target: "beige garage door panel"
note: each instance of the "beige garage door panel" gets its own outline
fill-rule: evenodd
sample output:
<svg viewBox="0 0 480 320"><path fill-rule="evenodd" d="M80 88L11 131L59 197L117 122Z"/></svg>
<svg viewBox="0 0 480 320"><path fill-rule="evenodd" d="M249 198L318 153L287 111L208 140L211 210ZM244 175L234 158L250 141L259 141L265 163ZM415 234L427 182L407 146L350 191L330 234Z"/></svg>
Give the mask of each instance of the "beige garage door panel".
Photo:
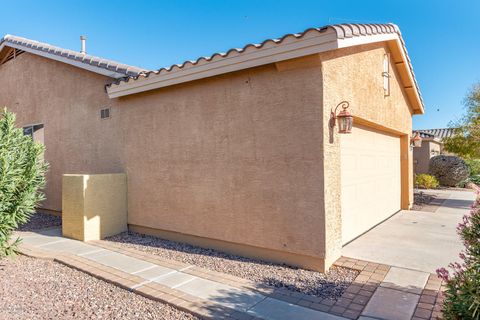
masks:
<svg viewBox="0 0 480 320"><path fill-rule="evenodd" d="M400 155L400 137L362 126L354 126L352 134L341 135L341 171L342 239L344 244L353 239L396 212L400 210L401 204L401 178Z"/></svg>

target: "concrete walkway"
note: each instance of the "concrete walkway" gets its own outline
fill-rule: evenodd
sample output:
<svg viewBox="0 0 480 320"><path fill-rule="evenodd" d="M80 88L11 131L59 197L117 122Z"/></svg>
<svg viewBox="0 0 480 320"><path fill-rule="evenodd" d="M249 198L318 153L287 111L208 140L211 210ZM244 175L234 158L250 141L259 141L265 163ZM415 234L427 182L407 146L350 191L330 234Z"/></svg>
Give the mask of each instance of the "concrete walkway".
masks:
<svg viewBox="0 0 480 320"><path fill-rule="evenodd" d="M441 283L433 274L438 267L445 267L451 262L458 260L458 255L462 248L461 242L456 232L456 228L465 213L468 213L475 198L474 192L468 191L444 190L436 190L432 192L445 199L434 212L414 211L402 211L347 245L343 249L343 255L347 257L385 264L392 266L389 272L376 291L363 311L361 319L430 319L437 315L440 310L441 298L434 299L427 294L440 289ZM431 305L425 306L427 301L435 301L434 310Z"/></svg>
<svg viewBox="0 0 480 320"><path fill-rule="evenodd" d="M299 293L257 284L250 281L175 261L167 260L102 241L85 243L62 237L60 228L33 232L18 232L23 239L22 253L53 258L58 261L150 298L168 303L207 319L286 319L308 320L374 319L410 320L435 319L439 315L443 298L440 292L442 283L433 273L435 269L457 259L461 244L456 234L456 226L475 198L474 192L436 190L434 194L441 194L445 199L434 212L403 211L388 220L346 246L342 257L334 264L358 270L361 272L338 301L323 301L320 297L307 296Z"/></svg>
<svg viewBox="0 0 480 320"><path fill-rule="evenodd" d="M431 273L440 267L445 267L451 262L458 260L458 255L462 248L461 242L456 232L456 228L464 214L468 213L471 205L475 199L475 193L471 191L441 190L429 191L435 194L440 194L446 199L434 212L414 211L402 211L347 245L343 249L343 255L348 257Z"/></svg>
<svg viewBox="0 0 480 320"><path fill-rule="evenodd" d="M202 277L191 271L196 267L189 265L173 265L157 264L128 255L107 249L96 244L80 242L62 237L60 228L34 232L23 232L18 234L23 238L23 246L54 254L67 254L75 256L75 261L87 260L87 268L101 265L110 269L97 271L100 275L104 272L108 273L112 268L128 275L125 279L125 286L132 290L147 288L145 290L157 288L169 288L163 291L172 294L176 297L182 298L186 301L209 302L210 309L219 311L211 318L248 319L282 319L312 320L316 319L333 320L346 319L341 317L304 307L274 298L267 291L257 290L228 285L211 277ZM186 306L181 303L180 307Z"/></svg>

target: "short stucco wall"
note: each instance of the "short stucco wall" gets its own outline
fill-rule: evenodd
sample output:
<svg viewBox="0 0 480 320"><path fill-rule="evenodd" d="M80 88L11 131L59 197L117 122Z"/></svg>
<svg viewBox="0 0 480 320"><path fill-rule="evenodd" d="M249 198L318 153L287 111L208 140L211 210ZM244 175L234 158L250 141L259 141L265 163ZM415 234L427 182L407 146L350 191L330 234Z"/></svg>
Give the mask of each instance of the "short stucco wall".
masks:
<svg viewBox="0 0 480 320"><path fill-rule="evenodd" d="M441 154L441 148L442 146L440 142L424 139L422 143L421 147L417 147L413 149L414 168L415 174L429 174L429 165L430 159L434 156Z"/></svg>
<svg viewBox="0 0 480 320"><path fill-rule="evenodd" d="M97 240L123 232L127 230L127 183L125 174L109 174L83 175L67 174L63 176L62 201L62 232L64 236L75 239L84 241Z"/></svg>

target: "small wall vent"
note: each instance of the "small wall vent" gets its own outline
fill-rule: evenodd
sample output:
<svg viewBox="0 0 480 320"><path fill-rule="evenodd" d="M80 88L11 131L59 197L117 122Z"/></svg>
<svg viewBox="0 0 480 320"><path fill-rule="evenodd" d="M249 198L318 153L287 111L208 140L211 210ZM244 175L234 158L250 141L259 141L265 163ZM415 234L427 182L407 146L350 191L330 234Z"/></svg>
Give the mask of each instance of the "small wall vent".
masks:
<svg viewBox="0 0 480 320"><path fill-rule="evenodd" d="M101 109L100 112L101 119L106 119L110 118L110 108L104 108L106 109Z"/></svg>

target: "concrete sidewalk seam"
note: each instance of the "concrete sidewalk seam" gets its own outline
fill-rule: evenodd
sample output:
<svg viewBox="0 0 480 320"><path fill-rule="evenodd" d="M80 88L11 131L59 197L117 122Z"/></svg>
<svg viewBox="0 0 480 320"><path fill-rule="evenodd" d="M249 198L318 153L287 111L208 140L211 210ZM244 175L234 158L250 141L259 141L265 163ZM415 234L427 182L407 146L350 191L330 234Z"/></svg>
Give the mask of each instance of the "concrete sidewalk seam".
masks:
<svg viewBox="0 0 480 320"><path fill-rule="evenodd" d="M64 242L69 240L67 239L63 239L55 241L54 241L42 244L37 246L37 247L41 247L39 248L46 246L54 244Z"/></svg>
<svg viewBox="0 0 480 320"><path fill-rule="evenodd" d="M147 267L131 273L131 274L135 274L134 275L145 271L150 270L156 267L156 265L152 265L152 266Z"/></svg>

